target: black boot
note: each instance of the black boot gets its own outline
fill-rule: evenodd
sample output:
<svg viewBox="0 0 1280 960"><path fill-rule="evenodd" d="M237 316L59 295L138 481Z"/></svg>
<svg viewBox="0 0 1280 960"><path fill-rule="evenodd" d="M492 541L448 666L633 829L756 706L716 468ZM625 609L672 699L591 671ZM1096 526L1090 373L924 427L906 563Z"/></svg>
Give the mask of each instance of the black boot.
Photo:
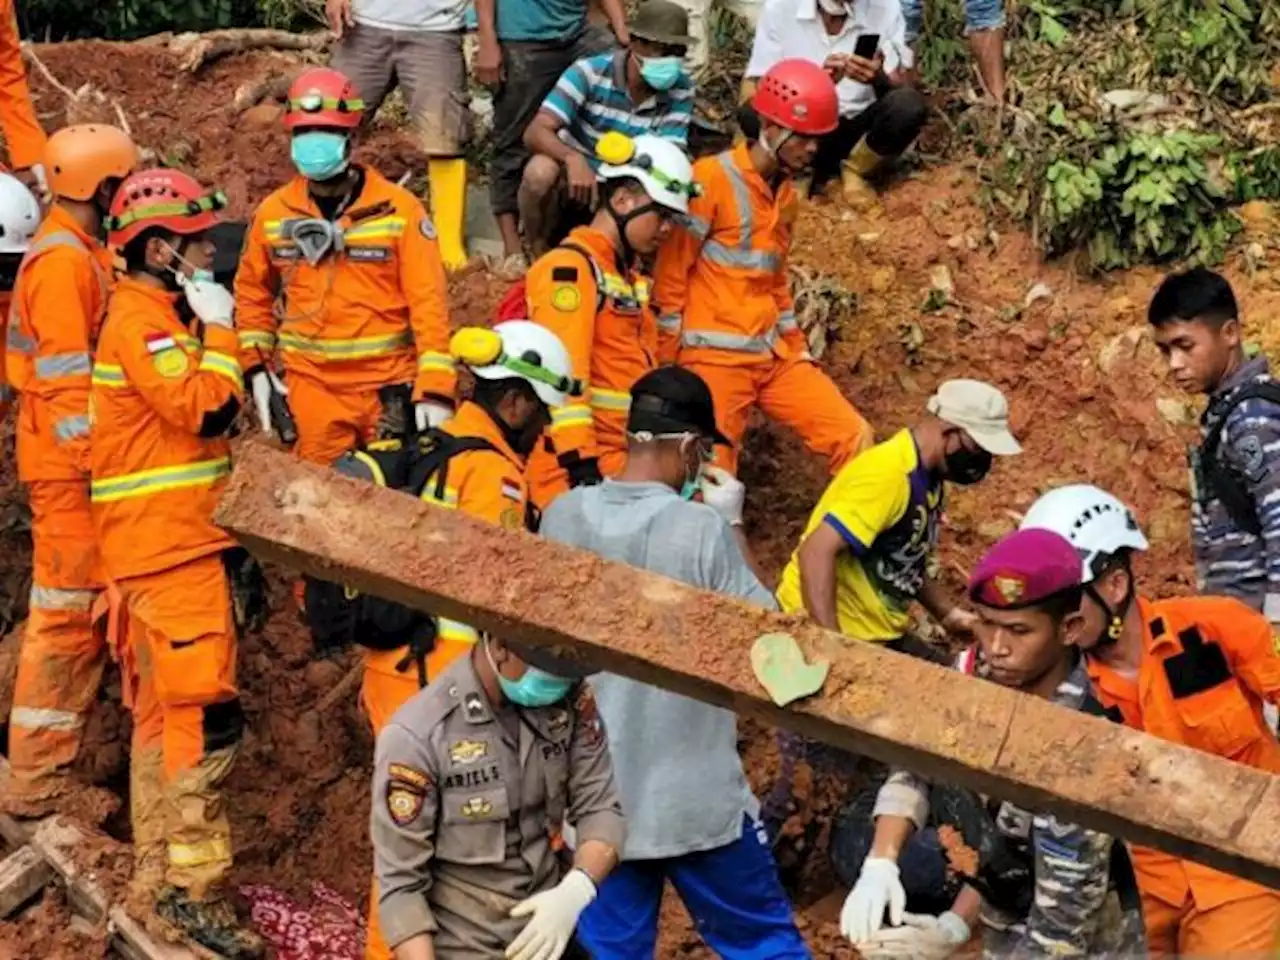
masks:
<svg viewBox="0 0 1280 960"><path fill-rule="evenodd" d="M262 960L265 956L265 944L261 937L240 922L231 903L223 897L216 897L206 900L194 900L185 889L167 884L157 895L155 911L162 919L199 945L230 960Z"/></svg>

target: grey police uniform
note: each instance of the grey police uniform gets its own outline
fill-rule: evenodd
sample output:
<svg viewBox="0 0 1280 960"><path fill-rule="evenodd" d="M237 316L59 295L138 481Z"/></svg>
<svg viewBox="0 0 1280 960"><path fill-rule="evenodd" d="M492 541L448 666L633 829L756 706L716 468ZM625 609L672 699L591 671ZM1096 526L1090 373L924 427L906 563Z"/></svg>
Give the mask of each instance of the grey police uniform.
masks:
<svg viewBox="0 0 1280 960"><path fill-rule="evenodd" d="M430 933L439 960L487 960L500 957L529 919L508 917L509 910L521 900L555 886L563 876L561 827L567 818L581 840L598 840L621 852L626 832L606 739L590 687L585 683L563 703L543 708L492 707L469 657L462 657L403 706L377 738L371 822L381 926L387 943L393 947L419 934Z"/></svg>

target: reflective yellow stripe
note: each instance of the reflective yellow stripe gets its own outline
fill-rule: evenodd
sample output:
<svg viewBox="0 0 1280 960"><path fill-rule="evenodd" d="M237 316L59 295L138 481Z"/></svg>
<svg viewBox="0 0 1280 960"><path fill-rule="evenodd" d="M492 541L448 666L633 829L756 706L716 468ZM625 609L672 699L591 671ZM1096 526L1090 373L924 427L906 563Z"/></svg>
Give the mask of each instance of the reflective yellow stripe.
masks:
<svg viewBox="0 0 1280 960"><path fill-rule="evenodd" d="M345 240L358 239L366 239L378 237L396 237L402 235L407 225L407 221L403 218L395 217L386 217L361 223L344 231L343 236Z"/></svg>
<svg viewBox="0 0 1280 960"><path fill-rule="evenodd" d="M156 468L94 481L91 485L91 501L101 503L141 497L183 488L210 484L230 473L230 457L223 457L218 459L174 466Z"/></svg>
<svg viewBox="0 0 1280 960"><path fill-rule="evenodd" d="M590 425L592 421L592 413L589 407L578 405L572 405L551 410L552 420L551 431L579 426Z"/></svg>
<svg viewBox="0 0 1280 960"><path fill-rule="evenodd" d="M205 352L199 365L199 370L213 372L231 381L236 387L238 391L243 391L243 378L239 363L231 356L215 352Z"/></svg>
<svg viewBox="0 0 1280 960"><path fill-rule="evenodd" d="M121 388L129 385L122 366L97 362L93 365L92 384L109 388Z"/></svg>
<svg viewBox="0 0 1280 960"><path fill-rule="evenodd" d="M241 348L247 350L261 348L272 352L276 345L276 337L275 333L256 331L244 331L239 334L239 341Z"/></svg>
<svg viewBox="0 0 1280 960"><path fill-rule="evenodd" d="M442 639L474 644L478 642L479 636L478 632L475 628L463 623L440 617L437 620L438 637Z"/></svg>
<svg viewBox="0 0 1280 960"><path fill-rule="evenodd" d="M171 865L180 868L192 868L217 863L229 863L233 857L229 837L214 837L194 843L183 843L169 842L168 847L168 860Z"/></svg>
<svg viewBox="0 0 1280 960"><path fill-rule="evenodd" d="M327 339L321 340L289 333L280 333L278 341L281 351L307 354L328 358L350 360L393 354L413 345L411 336L407 331L390 335L343 339Z"/></svg>
<svg viewBox="0 0 1280 960"><path fill-rule="evenodd" d="M180 333L172 335L176 343L188 352L198 352L203 348L203 344L198 338L185 334Z"/></svg>
<svg viewBox="0 0 1280 960"><path fill-rule="evenodd" d="M421 500L451 509L456 508L458 501L458 492L457 488L446 486L443 492L443 498L438 498L434 495L435 485L430 480L421 495Z"/></svg>
<svg viewBox="0 0 1280 960"><path fill-rule="evenodd" d="M418 367L419 371L438 370L452 372L455 365L453 359L450 355L431 352L427 352L420 355L418 361Z"/></svg>
<svg viewBox="0 0 1280 960"><path fill-rule="evenodd" d="M627 391L619 391L593 387L590 392L590 404L592 408L605 410L628 412L631 404L631 394Z"/></svg>

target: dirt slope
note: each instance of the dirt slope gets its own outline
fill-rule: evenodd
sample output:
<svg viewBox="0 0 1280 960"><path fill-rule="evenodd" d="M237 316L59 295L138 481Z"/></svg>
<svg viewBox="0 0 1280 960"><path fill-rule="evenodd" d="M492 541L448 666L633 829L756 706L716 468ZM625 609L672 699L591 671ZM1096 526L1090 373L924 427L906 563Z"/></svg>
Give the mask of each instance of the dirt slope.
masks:
<svg viewBox="0 0 1280 960"><path fill-rule="evenodd" d="M1193 585L1186 542L1185 438L1166 418L1182 411L1144 331L1144 308L1158 273L1140 270L1094 282L1078 277L1069 264L1043 265L1024 234L990 232L974 199L976 182L963 166L931 170L893 186L880 218L849 218L836 207L817 205L802 214L795 261L834 275L860 296L859 310L847 319L826 361L837 381L884 435L912 422L939 381L956 375L989 379L1008 393L1026 453L973 491L956 491L947 510L942 556L945 576L956 584L987 543L1015 526L1019 514L1040 491L1056 483L1090 478L1134 503L1154 543L1139 572L1155 594L1187 591ZM250 724L244 752L230 783L239 882L271 882L304 897L312 882L322 880L363 906L368 875L366 821L369 738L352 696L321 716L314 704L344 676L351 659L314 662L281 578L275 595L277 613L265 634L244 644L240 672ZM40 48L40 57L71 90L88 83L118 99L141 142L227 191L239 216L290 174L285 139L271 118L236 119L227 107L238 88L290 64L269 54L241 55L217 63L196 78L181 73L165 52L90 42ZM767 426L750 434L743 472L750 487L748 527L769 569L779 572L824 482L822 468L793 438ZM0 609L23 593L29 558L9 453L0 462ZM123 789L128 723L109 688L90 728L85 773ZM839 941L830 901L810 907L832 891L819 857L810 865L798 896L802 924L819 957L853 956ZM0 955L94 957L96 946L66 941L46 919L61 915L53 904L39 921L0 930ZM1256 335L1264 341L1280 338L1261 326L1280 306L1280 283L1267 268L1250 275L1235 262L1227 267ZM819 844L841 785L805 775L798 786L798 827ZM421 165L417 151L396 131L377 130L363 152L392 177ZM454 284L455 321L484 320L503 290L480 273ZM777 764L769 732L746 726L742 745L756 790L768 790ZM661 957L710 957L676 904L668 907ZM37 108L50 129L64 120L65 99L36 76ZM931 287L947 287L943 266L954 286L948 306L924 313ZM1262 209L1250 218L1261 251L1272 242ZM1040 283L1050 292L1024 308L1029 291ZM72 110L76 119L106 108L92 105ZM127 824L120 817L110 828L127 839Z"/></svg>

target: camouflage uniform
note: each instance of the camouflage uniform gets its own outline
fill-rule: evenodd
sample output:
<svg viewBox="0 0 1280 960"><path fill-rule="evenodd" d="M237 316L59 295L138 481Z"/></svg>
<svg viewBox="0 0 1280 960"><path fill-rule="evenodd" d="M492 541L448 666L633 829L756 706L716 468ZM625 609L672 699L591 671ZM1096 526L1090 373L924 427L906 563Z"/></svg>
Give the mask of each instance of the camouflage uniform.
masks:
<svg viewBox="0 0 1280 960"><path fill-rule="evenodd" d="M1142 916L1127 851L1110 836L1005 802L993 801L995 831L1003 841L1000 866L988 872L986 850L980 849L981 866L974 886L983 890L984 957L1045 956L1132 957L1146 953ZM903 770L894 770L877 795L873 817L885 815L908 817L920 831L930 820L931 790L928 780ZM1102 712L1089 695L1088 676L1081 662L1059 687L1053 701L1069 708L1090 712ZM981 676L984 670L980 663L975 670ZM991 893L1001 887L1001 896Z"/></svg>
<svg viewBox="0 0 1280 960"><path fill-rule="evenodd" d="M1241 390L1256 384L1273 382L1265 356L1249 359L1218 387L1202 419L1201 432L1203 442L1225 427L1215 459L1238 479L1253 505L1261 531L1256 535L1240 528L1206 478L1201 449L1191 451L1192 483L1192 530L1200 593L1235 597L1262 613L1274 624L1280 624L1280 406L1267 399L1255 396L1232 405L1232 400Z"/></svg>

